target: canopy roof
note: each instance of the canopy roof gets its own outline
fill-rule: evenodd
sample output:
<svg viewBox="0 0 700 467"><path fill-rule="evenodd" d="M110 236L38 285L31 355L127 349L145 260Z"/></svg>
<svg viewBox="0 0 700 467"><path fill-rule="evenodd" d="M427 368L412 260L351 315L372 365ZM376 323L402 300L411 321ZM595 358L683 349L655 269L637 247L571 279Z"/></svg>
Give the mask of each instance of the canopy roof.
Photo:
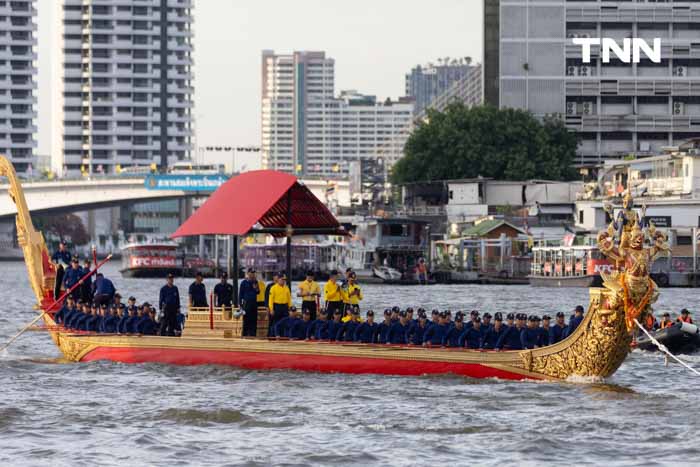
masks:
<svg viewBox="0 0 700 467"><path fill-rule="evenodd" d="M244 173L229 180L216 190L210 197L172 236L172 238L201 235L245 235L251 233L266 233L285 237L287 224L291 224L294 235L346 235L345 231L325 205L305 186L301 184L293 175L271 170L258 170Z"/></svg>

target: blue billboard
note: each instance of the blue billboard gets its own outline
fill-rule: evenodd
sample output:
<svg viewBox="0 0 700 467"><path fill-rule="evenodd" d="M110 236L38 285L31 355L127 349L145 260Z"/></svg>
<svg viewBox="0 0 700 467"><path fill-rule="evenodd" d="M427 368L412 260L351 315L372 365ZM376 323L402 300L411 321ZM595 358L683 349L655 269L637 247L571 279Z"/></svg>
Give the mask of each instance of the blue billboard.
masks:
<svg viewBox="0 0 700 467"><path fill-rule="evenodd" d="M215 174L205 175L201 174L181 175L166 175L154 174L145 177L145 185L147 189L152 190L196 191L197 192L213 192L228 180L228 176L221 174Z"/></svg>

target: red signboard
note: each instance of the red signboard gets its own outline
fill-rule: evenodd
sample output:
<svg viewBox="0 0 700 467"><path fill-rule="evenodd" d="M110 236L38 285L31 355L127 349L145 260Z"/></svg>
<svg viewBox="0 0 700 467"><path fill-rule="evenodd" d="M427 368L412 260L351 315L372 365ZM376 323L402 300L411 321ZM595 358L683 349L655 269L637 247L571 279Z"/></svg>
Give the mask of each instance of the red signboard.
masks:
<svg viewBox="0 0 700 467"><path fill-rule="evenodd" d="M130 268L173 268L177 266L177 261L175 257L162 257L140 256L130 256Z"/></svg>
<svg viewBox="0 0 700 467"><path fill-rule="evenodd" d="M613 266L610 262L605 259L588 259L587 267L587 271L588 275L598 275L602 271L608 272L608 273L613 271Z"/></svg>

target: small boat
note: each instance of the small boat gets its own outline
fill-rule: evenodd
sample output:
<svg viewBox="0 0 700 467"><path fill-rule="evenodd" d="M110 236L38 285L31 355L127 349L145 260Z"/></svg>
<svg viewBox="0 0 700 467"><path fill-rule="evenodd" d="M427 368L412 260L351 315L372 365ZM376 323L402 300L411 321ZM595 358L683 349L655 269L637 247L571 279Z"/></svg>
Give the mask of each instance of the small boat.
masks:
<svg viewBox="0 0 700 467"><path fill-rule="evenodd" d="M397 270L393 268L386 266L376 266L372 268L372 270L374 275L379 278L386 282L400 281L402 278L402 274Z"/></svg>
<svg viewBox="0 0 700 467"><path fill-rule="evenodd" d="M168 337L80 333L58 326L53 317L59 306L53 299L56 270L50 259L43 235L34 228L21 186L12 165L7 159L0 157L0 174L8 177L10 194L17 207L18 242L24 254L29 280L49 335L67 360L77 362L103 360L128 363L154 363L185 365L226 365L257 370L277 369L350 374L417 375L452 374L475 378L497 378L517 380L565 380L572 377L600 379L610 376L618 369L629 353L635 319L644 320L658 296L658 289L648 275L649 266L659 252L668 250L662 238L653 233L652 247L644 247L644 236L638 229L630 231L625 248L617 248L618 239L599 234L599 243L605 247L606 254L628 267L630 272L604 275L604 288L590 288L590 302L584 319L572 334L556 344L534 349L495 351L425 347L421 346L279 340L267 338L267 312L261 309L258 318L257 337L241 338L242 319L230 310L191 309L182 337ZM220 187L188 222L207 209L207 203L214 203L218 217L230 222L233 217L221 213L220 206L240 207L231 200L244 199L260 203L249 211L244 224L232 225L226 234L242 235L257 221L273 234L280 234L294 222L312 224L334 232L338 224L324 205L291 175L270 171L254 171L233 178ZM186 223L178 230L180 235L200 228L203 223L200 216L195 225ZM305 209L294 209L294 202L304 203ZM296 213L296 217L280 213Z"/></svg>
<svg viewBox="0 0 700 467"><path fill-rule="evenodd" d="M531 272L528 277L530 285L541 287L598 287L602 285L601 271L607 272L612 270L612 265L595 246L563 246L559 247L534 247L532 251L533 257L531 265Z"/></svg>
<svg viewBox="0 0 700 467"><path fill-rule="evenodd" d="M132 243L122 247L122 267L120 271L124 277L141 278L163 278L170 274L178 276L193 277L196 272L200 272L206 277L214 277L215 263L207 259L187 257L182 254L178 254L178 244L174 242L147 242L145 243Z"/></svg>
<svg viewBox="0 0 700 467"><path fill-rule="evenodd" d="M654 331L650 333L658 342L666 347L670 351L675 354L681 353L684 354L695 352L700 348L700 329L696 325L687 323L675 322L672 326ZM656 344L647 336L643 334L637 338L636 347L642 350L650 351L654 351L658 350Z"/></svg>

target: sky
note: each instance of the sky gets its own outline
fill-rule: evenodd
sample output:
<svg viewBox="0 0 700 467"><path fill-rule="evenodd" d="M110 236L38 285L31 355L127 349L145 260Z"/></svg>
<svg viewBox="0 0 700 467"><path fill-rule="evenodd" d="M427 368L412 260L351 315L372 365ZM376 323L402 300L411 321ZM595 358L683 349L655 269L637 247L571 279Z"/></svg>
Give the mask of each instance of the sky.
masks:
<svg viewBox="0 0 700 467"><path fill-rule="evenodd" d="M439 57L472 57L476 63L482 60L482 0L357 0L349 1L327 0L194 0L194 71L196 135L198 146L217 145L225 146L260 145L261 50L272 49L279 53L287 53L297 50L322 50L335 60L336 90L353 89L382 99L399 97L405 92L404 76L415 65L436 62ZM39 132L39 154L49 154L50 148L51 39L55 22L52 16L52 2L61 0L38 0Z"/></svg>

